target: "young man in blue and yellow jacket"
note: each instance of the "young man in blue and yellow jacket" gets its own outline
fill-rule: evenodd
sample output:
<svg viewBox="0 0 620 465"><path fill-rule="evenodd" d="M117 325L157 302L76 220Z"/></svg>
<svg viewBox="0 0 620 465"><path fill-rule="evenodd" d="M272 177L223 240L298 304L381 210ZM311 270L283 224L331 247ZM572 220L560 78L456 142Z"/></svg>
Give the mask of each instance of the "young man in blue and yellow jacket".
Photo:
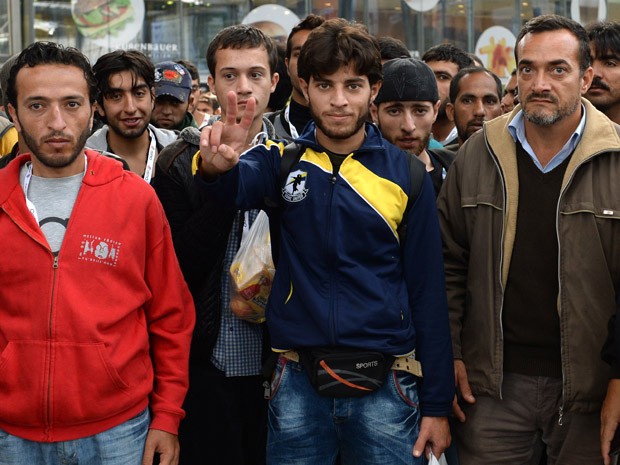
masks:
<svg viewBox="0 0 620 465"><path fill-rule="evenodd" d="M265 199L277 199L280 228L279 261L266 313L273 350L280 352L269 404L268 464L304 464L331 463L338 453L343 464L423 463L425 451L440 455L450 441L447 418L455 395L441 245L432 184L427 173L421 172L421 189L412 183L410 163L420 163L384 140L375 126L368 123L369 105L380 87L381 65L378 43L363 27L339 19L330 20L312 31L301 50L298 66L299 77L315 123L297 140L302 156L281 182L283 144L269 143L255 147L241 155L254 112L254 101L248 98L242 115L229 114L225 120L203 130L197 160L202 175L196 179L215 198L236 203L238 208L265 207ZM229 108L236 108L234 93L228 94ZM410 195L417 197L410 208L406 207Z"/></svg>

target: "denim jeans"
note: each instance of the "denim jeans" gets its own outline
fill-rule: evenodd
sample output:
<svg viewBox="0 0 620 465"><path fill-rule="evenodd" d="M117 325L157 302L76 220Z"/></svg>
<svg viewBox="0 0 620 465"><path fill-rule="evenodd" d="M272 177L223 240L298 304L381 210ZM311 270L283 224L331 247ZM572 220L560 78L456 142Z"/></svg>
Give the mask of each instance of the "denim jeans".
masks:
<svg viewBox="0 0 620 465"><path fill-rule="evenodd" d="M332 398L320 396L310 384L307 375L300 364L280 357L272 383L272 394L269 405L267 459L268 465L332 465L339 452L342 465L372 465L423 464L426 460L413 458L413 446L418 436L420 422L416 376L400 371L390 371L382 387L366 396L357 398Z"/></svg>
<svg viewBox="0 0 620 465"><path fill-rule="evenodd" d="M150 419L148 408L139 415L115 427L95 435L75 440L51 443L30 441L9 434L4 431L0 430L0 465L141 465Z"/></svg>

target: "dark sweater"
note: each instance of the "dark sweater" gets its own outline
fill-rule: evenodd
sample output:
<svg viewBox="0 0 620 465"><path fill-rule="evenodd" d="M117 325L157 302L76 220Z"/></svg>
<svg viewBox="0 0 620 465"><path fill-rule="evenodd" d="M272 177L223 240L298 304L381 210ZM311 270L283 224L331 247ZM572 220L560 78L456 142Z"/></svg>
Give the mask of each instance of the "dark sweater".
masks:
<svg viewBox="0 0 620 465"><path fill-rule="evenodd" d="M505 293L503 309L504 341L504 370L525 375L557 377L562 377L559 320L557 301L559 289L558 274L558 243L556 231L556 211L563 177L570 157L559 166L547 173L543 173L538 169L529 155L517 143L517 158L519 185L519 200L517 218L516 234Z"/></svg>

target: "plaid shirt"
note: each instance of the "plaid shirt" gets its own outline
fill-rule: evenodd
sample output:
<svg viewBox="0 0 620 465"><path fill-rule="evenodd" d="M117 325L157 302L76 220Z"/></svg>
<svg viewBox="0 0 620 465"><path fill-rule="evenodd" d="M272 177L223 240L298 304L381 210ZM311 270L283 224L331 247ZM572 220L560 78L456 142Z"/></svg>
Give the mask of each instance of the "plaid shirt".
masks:
<svg viewBox="0 0 620 465"><path fill-rule="evenodd" d="M237 211L229 237L223 267L221 290L222 315L219 335L211 359L213 364L228 377L239 376L253 376L261 373L262 325L247 322L235 317L230 308L230 277L229 270L240 244L245 223L250 227L260 210L251 210L249 211Z"/></svg>
<svg viewBox="0 0 620 465"><path fill-rule="evenodd" d="M263 331L262 325L247 322L235 317L230 308L230 280L229 269L239 248L242 236L244 230L248 230L258 215L259 210L250 210L248 211L238 211L233 223L229 236L223 266L221 293L222 314L219 335L211 359L212 363L228 377L243 376L252 376L261 374L261 362Z"/></svg>

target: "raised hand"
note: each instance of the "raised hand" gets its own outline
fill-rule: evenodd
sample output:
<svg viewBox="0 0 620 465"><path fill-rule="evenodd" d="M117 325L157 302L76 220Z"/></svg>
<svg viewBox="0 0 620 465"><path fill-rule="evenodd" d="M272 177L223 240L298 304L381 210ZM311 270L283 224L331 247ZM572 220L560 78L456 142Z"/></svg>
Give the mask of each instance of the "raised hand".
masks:
<svg viewBox="0 0 620 465"><path fill-rule="evenodd" d="M253 119L256 106L255 98L249 98L242 114L238 120L237 97L235 91L230 91L227 95L227 112L222 121L215 122L212 126L204 127L201 132L199 149L201 158L200 171L203 176L210 177L226 172L235 166L238 162L240 154L249 148L246 142Z"/></svg>

